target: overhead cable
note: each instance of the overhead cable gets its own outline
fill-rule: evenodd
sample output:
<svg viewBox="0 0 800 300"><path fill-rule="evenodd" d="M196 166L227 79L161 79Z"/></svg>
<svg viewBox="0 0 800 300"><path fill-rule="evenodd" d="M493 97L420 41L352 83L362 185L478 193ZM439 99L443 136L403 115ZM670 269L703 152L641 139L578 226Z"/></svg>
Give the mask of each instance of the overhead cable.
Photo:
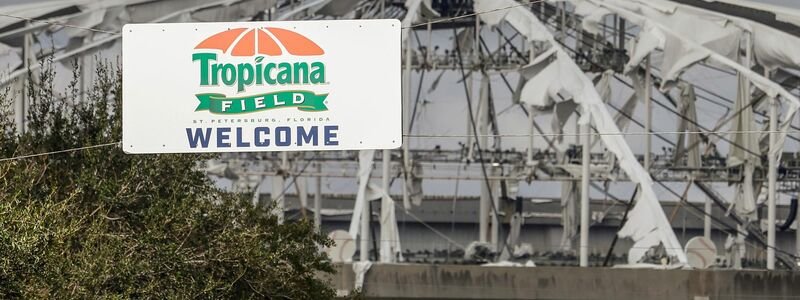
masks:
<svg viewBox="0 0 800 300"><path fill-rule="evenodd" d="M106 147L115 145L119 145L121 142L117 142L107 143L103 144L79 147L67 149L48 152L42 153L23 155L5 158L0 158L0 162L4 162L17 160L30 158L44 156L59 154L72 152L90 149Z"/></svg>

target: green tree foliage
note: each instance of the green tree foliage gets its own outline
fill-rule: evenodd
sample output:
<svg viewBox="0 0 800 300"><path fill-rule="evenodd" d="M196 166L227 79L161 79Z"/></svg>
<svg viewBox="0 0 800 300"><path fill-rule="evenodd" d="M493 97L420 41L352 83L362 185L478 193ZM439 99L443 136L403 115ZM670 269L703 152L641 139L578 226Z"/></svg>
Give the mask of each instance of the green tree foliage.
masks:
<svg viewBox="0 0 800 300"><path fill-rule="evenodd" d="M209 156L193 155L126 155L116 145L64 153L0 162L0 298L270 298L321 299L333 297L333 289L315 277L316 272L333 272L329 261L318 248L331 242L306 221L281 224L264 209L254 208L245 195L234 195L218 189L197 167ZM30 104L27 129L23 135L16 135L12 115L13 102L7 90L0 99L0 157L11 157L121 141L121 72L114 64L102 63L96 70L96 81L83 97L79 96L77 75L67 91L56 92L53 84L54 70L47 62L42 72L32 75L36 84L27 85Z"/></svg>

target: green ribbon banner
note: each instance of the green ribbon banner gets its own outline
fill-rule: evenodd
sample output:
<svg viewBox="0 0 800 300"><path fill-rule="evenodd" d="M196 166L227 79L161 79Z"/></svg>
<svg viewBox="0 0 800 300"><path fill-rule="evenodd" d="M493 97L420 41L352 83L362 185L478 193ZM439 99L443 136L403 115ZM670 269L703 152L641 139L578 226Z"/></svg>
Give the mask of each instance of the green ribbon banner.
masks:
<svg viewBox="0 0 800 300"><path fill-rule="evenodd" d="M301 111L325 111L328 109L325 105L324 101L329 94L318 95L308 91L283 91L279 92L267 93L249 96L228 98L223 94L209 93L196 95L200 103L195 111L202 111L207 110L216 114L234 114L249 113L281 108L295 107Z"/></svg>

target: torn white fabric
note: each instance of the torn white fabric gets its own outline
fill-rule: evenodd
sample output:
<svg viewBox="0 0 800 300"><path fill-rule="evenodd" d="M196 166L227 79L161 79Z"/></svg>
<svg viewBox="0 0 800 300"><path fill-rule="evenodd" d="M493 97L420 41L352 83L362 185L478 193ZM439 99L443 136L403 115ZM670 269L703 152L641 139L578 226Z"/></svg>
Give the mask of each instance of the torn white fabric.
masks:
<svg viewBox="0 0 800 300"><path fill-rule="evenodd" d="M699 41L684 37L686 32L674 31L670 24L663 24L652 21L662 17L640 13L647 11L645 7L632 1L610 0L568 0L572 1L590 1L596 5L606 8L643 27L649 22L669 36L677 40L682 44L689 45L694 49L701 47L714 50L710 52L707 61L729 67L735 70L770 97L778 97L786 106L786 112L780 126L780 132L777 137L776 146L772 148L770 155L779 155L782 150L790 124L800 106L800 100L781 86L758 73L753 72L749 66L744 66L734 61L727 54L738 54L738 46L733 52L725 51L728 44L734 43L730 36L741 30L751 30L753 35L759 35L758 31L752 28L759 28L758 24L745 20L702 10L684 19L692 25L691 30L696 35L690 35ZM774 38L772 43L754 43L752 47L761 49L755 49L756 53L762 53L761 61L768 62L785 64L792 68L798 67L796 61L800 61L800 54L789 52L792 48L778 46L780 38ZM696 32L705 30L695 30L700 23L717 27L717 35L721 34L727 37L710 35L712 39L708 39L709 35ZM771 31L772 34L781 35L774 30L764 26L763 31ZM679 5L682 10L688 12L693 10L683 5ZM736 23L738 29L725 25L731 22ZM788 41L797 38L783 36ZM704 21L692 23L694 19ZM770 48L772 52L763 51ZM662 0L647 0L662 2ZM635 7L635 12L630 8ZM721 26L726 26L723 31Z"/></svg>
<svg viewBox="0 0 800 300"><path fill-rule="evenodd" d="M301 210L305 211L308 207L308 196L307 181L307 177L295 177L295 188L299 199Z"/></svg>
<svg viewBox="0 0 800 300"><path fill-rule="evenodd" d="M749 162L753 163L756 166L760 166L760 155L756 155L760 152L758 141L758 135L748 133L758 130L755 123L753 107L750 104L750 97L751 93L749 81L741 72L737 77L737 94L733 109L738 114L733 120L730 130L738 133L732 133L733 137L733 143L741 147L732 147L727 161L728 167L734 167Z"/></svg>
<svg viewBox="0 0 800 300"><path fill-rule="evenodd" d="M661 13L668 14L673 14L678 8L678 4L664 1L652 1L644 0L646 1L635 0L631 1L629 0L626 2L638 2L638 4L643 5L650 9L655 10Z"/></svg>
<svg viewBox="0 0 800 300"><path fill-rule="evenodd" d="M380 257L380 261L387 263L394 262L398 260L402 261L402 247L397 224L394 200L387 195L382 197L381 226L381 236Z"/></svg>
<svg viewBox="0 0 800 300"><path fill-rule="evenodd" d="M626 101L622 107L618 109L617 113L614 116L614 122L619 129L624 132L628 127L631 122L633 114L636 108L638 102L643 102L645 96L645 85L644 74L640 74L639 70L628 73L631 79L634 92ZM612 166L616 165L616 157L612 155L606 155L607 165ZM593 147L599 139L593 141Z"/></svg>
<svg viewBox="0 0 800 300"><path fill-rule="evenodd" d="M606 70L600 75L600 79L595 86L596 89L602 100L607 103L611 100L611 80L615 73L613 70Z"/></svg>
<svg viewBox="0 0 800 300"><path fill-rule="evenodd" d="M685 16L686 24L690 26L688 32L676 29L676 32L687 33L686 37L705 45L714 51L720 50L719 54L729 57L733 57L733 51L739 48L730 48L732 40L721 43L710 43L692 37L697 34L702 35L714 34L714 30L708 30L708 24L712 24L710 28L719 27L719 24L732 23L740 31L744 30L752 32L754 37L753 48L757 62L771 69L779 67L798 69L800 65L800 52L796 51L800 45L800 38L754 21L682 4L670 3L679 7L675 13ZM609 0L602 1L614 5L640 8L643 4L651 7L653 3L668 3L670 2L662 0L631 1ZM775 12L778 19L789 20L800 20L798 10L783 7L780 12ZM756 4L751 1L725 0L727 2L735 1L737 5L747 6L752 5L764 6L761 4ZM734 36L741 36L741 34L725 33L721 35L714 35L711 37ZM733 26L727 25L728 30L734 30ZM598 5L597 0L588 0ZM703 30L694 30L697 28L703 28ZM652 20L652 15L647 17ZM774 12L774 8L768 9Z"/></svg>
<svg viewBox="0 0 800 300"><path fill-rule="evenodd" d="M800 51L796 51L800 48L800 38L797 37L761 24L752 24L754 40L753 48L756 60L760 64L771 70L779 67L783 67L795 69L800 69Z"/></svg>
<svg viewBox="0 0 800 300"><path fill-rule="evenodd" d="M669 84L673 83L686 68L709 57L712 50L728 57L735 55L738 48L740 31L732 26L716 26L717 22L706 22L702 24L686 20L686 18L663 18L671 29L681 29L680 35L689 39L696 43L687 43L680 39L670 35L666 35L653 21L648 20L644 22L643 29L633 43L631 59L626 65L626 71L630 71L641 63L643 59L657 48L663 49L664 55L661 67L662 77L662 90L666 90ZM680 25L687 23L699 27L693 28ZM701 35L693 32L703 32L708 34ZM696 28L705 28L697 31Z"/></svg>
<svg viewBox="0 0 800 300"><path fill-rule="evenodd" d="M748 161L744 163L744 168L743 172L744 176L741 183L736 184L735 206L734 207L737 215L750 221L754 221L758 219L757 211L756 198L754 184L752 175L755 170L754 163Z"/></svg>
<svg viewBox="0 0 800 300"><path fill-rule="evenodd" d="M492 26L496 26L500 24L505 18L509 11L508 9L499 9L494 1L474 1L474 11L479 12L484 12L481 16L481 20L487 25Z"/></svg>
<svg viewBox="0 0 800 300"><path fill-rule="evenodd" d="M474 0L474 11L479 11L483 12L490 11L494 11L491 13L486 13L480 14L481 21L489 25L495 26L504 20L514 27L522 36L526 37L528 41L547 41L552 38L547 29L531 12L527 6L522 5L518 2L513 0Z"/></svg>
<svg viewBox="0 0 800 300"><path fill-rule="evenodd" d="M510 228L507 236L505 242L507 246L502 248L499 260L503 261L507 260L512 257L520 257L516 255L526 251L520 249L519 239L521 228L524 224L524 218L519 212L513 212L511 216L509 223ZM527 254L531 254L531 252Z"/></svg>
<svg viewBox="0 0 800 300"><path fill-rule="evenodd" d="M579 194L576 181L568 181L561 184L561 213L562 233L560 245L561 250L568 251L573 250L572 242L578 234L579 223L578 218L579 210L578 202Z"/></svg>
<svg viewBox="0 0 800 300"><path fill-rule="evenodd" d="M585 88L580 96L576 96L585 110L591 112L591 116L597 132L604 133L601 137L607 149L617 157L621 169L625 171L629 178L640 187L639 199L629 214L629 218L624 227L617 233L622 237L629 237L634 240L634 244L629 255L629 260L637 260L641 257L634 250L644 248L648 248L656 245L660 242L665 248L668 254L676 258L679 263L686 263L686 256L671 227L658 200L652 187L653 184L649 174L643 169L625 141L597 92L592 88ZM584 86L590 86L588 79L584 77ZM573 67L578 71L577 66Z"/></svg>
<svg viewBox="0 0 800 300"><path fill-rule="evenodd" d="M565 143L564 136L560 134L564 132L564 127L574 112L577 106L575 102L571 100L564 101L560 102L553 105L553 112L551 122L551 129L554 134L558 134L555 138L556 145L559 150L566 149L570 146Z"/></svg>
<svg viewBox="0 0 800 300"><path fill-rule="evenodd" d="M422 177L421 177L423 169L422 168L419 161L415 161L412 167L412 171L409 175L410 180L410 184L406 186L408 190L408 194L410 198L412 204L416 206L420 206L424 196L422 186Z"/></svg>
<svg viewBox="0 0 800 300"><path fill-rule="evenodd" d="M640 232L632 232L631 235L638 235L642 237L641 239L635 241L628 254L628 264L638 264L650 248L659 244L659 236L651 234L645 228ZM646 222L646 213L641 213L641 212L634 214L634 210L631 210L626 224L631 222L638 223Z"/></svg>
<svg viewBox="0 0 800 300"><path fill-rule="evenodd" d="M385 190L375 184L370 183L367 187L366 199L369 201L376 199L381 199L381 205L380 230L381 228L379 253L381 262L386 263L394 262L398 259L402 259L401 251L402 251L396 217L394 201Z"/></svg>
<svg viewBox="0 0 800 300"><path fill-rule="evenodd" d="M474 28L470 27L458 30L456 37L453 42L452 49L461 49L466 53L462 56L466 58L472 56L474 48L475 33ZM471 74L471 70L468 75L468 81Z"/></svg>
<svg viewBox="0 0 800 300"><path fill-rule="evenodd" d="M41 16L45 15L76 5L85 5L95 0L89 0L73 1L72 3L65 1L51 0L53 1L46 1L4 6L0 7L0 13L15 16L29 18L38 18ZM19 19L11 18L0 18L0 29L20 21Z"/></svg>
<svg viewBox="0 0 800 300"><path fill-rule="evenodd" d="M687 259L660 205L652 188L652 180L647 172L641 166L624 139L599 95L591 82L559 45L555 43L553 36L546 29L529 36L550 42L551 46L556 49L556 60L550 64L557 66L556 79L548 78L549 83L548 90L570 95L582 108L583 113L578 123L585 124L591 121L597 131L603 134L601 138L607 149L619 159L620 168L627 174L631 181L639 185L641 190L639 199L630 214L631 218L618 234L622 237L630 237L635 241L634 249L641 247L650 247L662 242L668 254L678 259L679 263L685 264ZM517 20L525 20L529 23L510 22L511 11L506 18L510 24L521 32L527 29L544 27L532 13L525 8L518 12ZM497 7L501 7L515 1L491 1ZM640 256L628 258L638 260ZM475 3L489 0L476 0Z"/></svg>
<svg viewBox="0 0 800 300"><path fill-rule="evenodd" d="M786 106L786 113L781 123L781 130L776 145L770 150L770 155L779 155L783 148L788 128L796 113L800 102L795 96L774 82L752 71L749 66L744 66L734 61L730 58L718 52L709 51L708 62L717 63L732 68L738 72L742 81L743 77L772 98L781 95L781 99ZM643 16L618 5L622 1L616 0L587 0L611 10L623 16L628 20L641 26L655 18L648 16ZM749 219L752 213L748 214L754 203L752 180L745 175L745 180L737 189L737 211L743 213ZM766 54L763 46L757 42L751 46L755 48L761 47L763 49L755 51L762 54L761 61L774 64L785 63L793 57L791 53L782 52L775 44L771 45L772 52ZM673 31L671 27L665 24L658 24L654 22L666 35L678 40L684 44L693 44L693 48L702 46L687 38L680 32ZM751 22L731 17L730 20L738 23L739 27L745 29L758 27ZM745 174L751 174L756 160L748 160L744 162ZM794 61L789 63L793 69L797 65ZM698 14L697 19L703 19ZM759 32L751 31L755 35ZM791 49L787 47L784 51ZM777 42L777 38L772 41ZM630 6L630 2L626 3Z"/></svg>
<svg viewBox="0 0 800 300"><path fill-rule="evenodd" d="M349 229L349 233L354 239L358 237L360 226L360 221L362 213L366 206L366 195L370 174L373 168L373 162L375 150L359 150L359 167L357 175L358 183L358 189L352 215Z"/></svg>
<svg viewBox="0 0 800 300"><path fill-rule="evenodd" d="M85 11L89 11L97 9L103 9L111 7L130 5L135 5L147 2L152 2L152 0L73 0L69 1L57 0L46 0L33 2L0 6L0 13L14 16L39 19L43 16L52 14L66 9L72 7L78 7ZM0 28L19 22L20 20L12 18L0 18ZM61 21L63 17L48 18L52 21L55 20ZM191 2L210 2L214 0L199 0ZM161 12L170 10L159 10ZM77 13L76 16L84 13ZM170 1L174 3L180 1Z"/></svg>
<svg viewBox="0 0 800 300"><path fill-rule="evenodd" d="M615 71L611 70L607 70L600 74L600 78L595 85L595 88L600 96L604 103L609 103L612 94L611 85L612 78L614 77ZM592 137L590 147L590 149L594 149L595 145L601 140L596 137ZM615 125L617 122L617 117L620 115L618 114L614 117Z"/></svg>
<svg viewBox="0 0 800 300"><path fill-rule="evenodd" d="M372 201L377 199L381 199L385 194L385 191L381 188L375 184L370 182L371 183L368 183L366 188L365 197L366 201Z"/></svg>
<svg viewBox="0 0 800 300"><path fill-rule="evenodd" d="M130 16L124 6L117 6L115 7L110 7L106 9L106 13L102 22L98 27L112 31L120 31L122 27L126 24L131 22Z"/></svg>
<svg viewBox="0 0 800 300"><path fill-rule="evenodd" d="M635 93L633 93L620 109L620 111L614 116L614 120L618 127L622 130L626 130L631 122L630 115L632 117L638 102L641 97Z"/></svg>
<svg viewBox="0 0 800 300"><path fill-rule="evenodd" d="M404 28L401 34L401 39L404 44L411 31L410 25L411 26L417 23L421 19L439 17L439 13L432 9L430 2L430 0L405 0L406 13L401 22L402 28Z"/></svg>
<svg viewBox="0 0 800 300"><path fill-rule="evenodd" d="M760 149L757 135L748 133L757 130L754 117L754 111L751 103L751 86L747 78L740 72L737 76L737 96L734 105L734 111L740 112L734 119L730 130L739 133L733 133L733 142L740 146L734 147L730 150L727 162L729 167L743 166L744 177L741 183L736 183L735 188L734 207L737 215L751 221L758 220L756 200L756 196L752 174L757 166L761 166Z"/></svg>
<svg viewBox="0 0 800 300"><path fill-rule="evenodd" d="M481 266L488 267L536 267L536 263L530 260L526 261L524 264L519 262L514 262L505 260L503 261L486 263L481 265Z"/></svg>
<svg viewBox="0 0 800 300"><path fill-rule="evenodd" d="M72 26L79 27L81 28L75 28L60 26L52 26L53 29L62 29L68 37L74 38L75 37L82 37L89 36L92 32L82 28L93 28L103 22L106 12L105 8L98 9L90 10L83 14L79 14L78 16L68 19L66 23Z"/></svg>
<svg viewBox="0 0 800 300"><path fill-rule="evenodd" d="M761 183L754 184L754 186L761 186L758 190L755 195L756 199L756 205L760 207L766 204L768 199L768 185ZM766 231L766 227L764 227L765 229Z"/></svg>
<svg viewBox="0 0 800 300"><path fill-rule="evenodd" d="M664 56L661 68L661 76L662 80L660 90L667 91L672 88L680 75L689 67L709 57L712 52L704 47L700 47L693 44L683 42L679 39L672 36L667 36L664 51Z"/></svg>
<svg viewBox="0 0 800 300"><path fill-rule="evenodd" d="M662 90L666 89L680 74L687 67L708 57L708 52L713 51L727 57L731 58L736 55L739 45L739 37L742 33L741 29L726 19L709 14L703 14L688 10L674 3L669 3L662 1L625 1L626 5L635 7L634 11L642 18L640 25L642 29L631 50L631 59L626 66L626 72L630 70L641 62L643 58L657 48L664 49L664 61L661 67L663 80ZM683 38L679 39L664 35L656 24L660 24L679 34ZM577 5L587 5L583 0L572 0ZM592 17L593 11L583 12L584 17ZM619 4L622 1L606 0L604 2ZM596 1L590 1L591 5L595 5L605 9L600 5L596 5ZM689 39L692 43L685 43L682 39Z"/></svg>
<svg viewBox="0 0 800 300"><path fill-rule="evenodd" d="M493 0L497 2L504 2L505 7L515 6L511 8L506 16L505 20L519 31L522 36L526 37L528 41L546 41L551 37L544 24L540 23L527 7L519 5L516 1L510 0ZM537 22L530 22L534 20Z"/></svg>
<svg viewBox="0 0 800 300"><path fill-rule="evenodd" d="M557 90L553 89L557 86L553 82L558 80L558 64L554 63L548 65L524 84L520 94L520 99L529 105L534 106L540 109L548 107L553 104L553 98L557 98Z"/></svg>
<svg viewBox="0 0 800 300"><path fill-rule="evenodd" d="M557 52L555 63L559 64L559 77L560 81L555 83L559 86L559 94L565 97L565 99L572 98L578 98L581 96L597 96L596 99L601 103L603 103L589 78L584 74L567 53L563 49L559 48ZM585 114L581 116L588 121L589 116ZM576 102L580 103L580 99L575 99ZM589 110L590 113L595 111Z"/></svg>
<svg viewBox="0 0 800 300"><path fill-rule="evenodd" d="M550 59L555 50L554 48L551 48L538 55L530 62L527 65L519 67L518 72L523 79L518 81L518 85L514 93L513 98L514 103L519 103L526 85L531 79L539 74L550 65ZM527 99L538 99L536 100L530 100L540 103L539 105L546 107L553 102L541 98L534 87L529 87L527 93L534 93L523 96Z"/></svg>
<svg viewBox="0 0 800 300"><path fill-rule="evenodd" d="M633 7L632 9L647 20L666 26L672 31L678 33L683 37L727 57L733 57L739 45L733 43L741 33L741 29L725 16L721 16L715 13L709 13L670 1L654 0L627 0L623 1L617 0L601 0L608 3L617 4L623 2Z"/></svg>
<svg viewBox="0 0 800 300"><path fill-rule="evenodd" d="M614 121L619 129L624 130L630 125L631 119L627 116L633 116L636 106L638 102L644 102L645 94L646 91L644 74L637 71L628 73L629 78L630 77L634 92L620 109L614 117Z"/></svg>
<svg viewBox="0 0 800 300"><path fill-rule="evenodd" d="M686 119L680 118L677 130L679 133L674 152L673 162L677 165L683 165L694 168L701 168L700 147L700 142L697 125L697 115L695 103L696 99L695 91L693 86L681 81L678 85L680 92L679 102L677 104L678 112ZM683 157L686 157L686 164L683 163Z"/></svg>
<svg viewBox="0 0 800 300"><path fill-rule="evenodd" d="M666 36L658 27L649 22L644 22L641 30L638 35L634 37L633 42L628 44L628 52L630 53L630 57L624 68L624 73L628 73L637 68L648 55L656 49L663 49L666 42Z"/></svg>
<svg viewBox="0 0 800 300"><path fill-rule="evenodd" d="M264 178L261 178L254 186L252 190L253 194L252 198L251 199L251 203L256 207L263 207L262 204L263 204L260 198L261 193L260 192L261 185L263 184Z"/></svg>
<svg viewBox="0 0 800 300"><path fill-rule="evenodd" d="M785 112L779 126L779 133L776 138L775 147L771 148L770 155L776 155L779 160L783 148L791 123L800 107L800 101L798 98L778 84L765 77L724 57L712 55L709 59L731 67L742 74L757 88L765 93L769 97L779 99L785 107Z"/></svg>
<svg viewBox="0 0 800 300"><path fill-rule="evenodd" d="M632 263L625 265L616 265L612 268L621 269L644 269L665 270L675 270L689 268L688 265L662 265L647 263Z"/></svg>
<svg viewBox="0 0 800 300"><path fill-rule="evenodd" d="M582 16L582 20L581 24L583 29L588 32L596 35L602 33L602 27L601 23L604 22L604 17L612 12L608 10L595 5L590 2L585 1L581 1L575 4L575 13Z"/></svg>
<svg viewBox="0 0 800 300"><path fill-rule="evenodd" d="M365 278L366 274L371 267L373 263L368 261L359 262L355 262L352 264L353 270L355 274L354 287L355 290L362 290L363 288Z"/></svg>

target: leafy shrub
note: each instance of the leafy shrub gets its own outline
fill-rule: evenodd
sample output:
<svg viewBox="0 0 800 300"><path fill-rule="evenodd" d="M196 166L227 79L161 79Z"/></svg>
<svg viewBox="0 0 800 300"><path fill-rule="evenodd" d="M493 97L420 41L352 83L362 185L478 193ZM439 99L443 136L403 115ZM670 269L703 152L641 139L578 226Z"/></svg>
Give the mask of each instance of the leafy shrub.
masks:
<svg viewBox="0 0 800 300"><path fill-rule="evenodd" d="M333 272L330 262L318 248L331 242L306 221L279 224L277 218L253 206L246 195L235 195L219 189L197 168L209 155L127 155L115 145L0 162L0 298L272 298L317 299L333 297L334 290L315 276L315 272ZM53 62L44 62L41 72L28 74L36 84L25 83L30 105L27 114L28 126L23 134L15 134L12 97L7 89L0 99L0 156L11 157L117 142L121 140L121 71L113 63L101 62L95 73L97 79L82 98L78 89L78 72L65 93L55 92Z"/></svg>

